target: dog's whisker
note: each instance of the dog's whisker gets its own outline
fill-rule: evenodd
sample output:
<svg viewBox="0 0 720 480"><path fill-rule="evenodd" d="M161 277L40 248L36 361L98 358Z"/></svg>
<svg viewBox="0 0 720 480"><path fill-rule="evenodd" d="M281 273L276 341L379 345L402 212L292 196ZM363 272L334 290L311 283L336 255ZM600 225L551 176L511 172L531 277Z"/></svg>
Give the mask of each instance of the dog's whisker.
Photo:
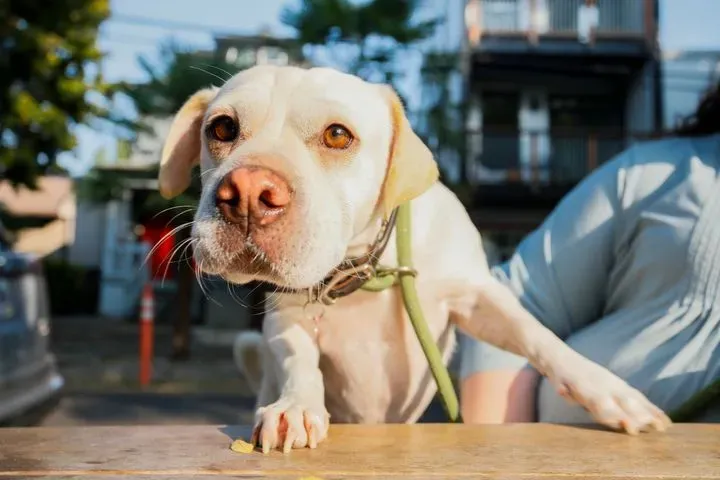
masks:
<svg viewBox="0 0 720 480"><path fill-rule="evenodd" d="M219 71L224 74L228 75L228 78L224 81L230 80L228 79L232 78L233 74L222 68L214 65L208 64L200 64L205 67L212 68Z"/></svg>
<svg viewBox="0 0 720 480"><path fill-rule="evenodd" d="M221 81L222 83L220 84L224 84L228 81L225 79L216 74L203 69L197 66L190 66L191 69L194 69L200 71L209 75Z"/></svg>
<svg viewBox="0 0 720 480"><path fill-rule="evenodd" d="M190 254L188 256L188 250L192 248L197 241L197 239L189 238L184 241L185 244L183 250L180 255L181 259L184 258L189 268L193 268L192 264L192 260L193 256L192 250L190 250Z"/></svg>
<svg viewBox="0 0 720 480"><path fill-rule="evenodd" d="M244 302L240 297L235 290L235 284L232 284L228 281L227 286L228 293L233 300L244 308L249 308L249 305Z"/></svg>
<svg viewBox="0 0 720 480"><path fill-rule="evenodd" d="M173 248L170 254L167 258L164 272L163 277L161 284L164 286L164 282L167 277L170 265L173 263L173 258L188 242L192 241L192 237L181 242Z"/></svg>
<svg viewBox="0 0 720 480"><path fill-rule="evenodd" d="M191 205L176 205L178 206L174 206L168 207L153 215L152 219L154 219L163 214L169 211L174 210L181 208L195 209L197 207L195 207Z"/></svg>
<svg viewBox="0 0 720 480"><path fill-rule="evenodd" d="M275 309L280 303L283 295L287 293L290 290L286 287L281 286L277 286L273 292L275 296L275 301L272 305L268 306L266 304L265 313L269 312Z"/></svg>
<svg viewBox="0 0 720 480"><path fill-rule="evenodd" d="M261 254L259 251L257 252L256 252L250 263L253 264L257 261L260 260Z"/></svg>
<svg viewBox="0 0 720 480"><path fill-rule="evenodd" d="M187 248L192 244L194 239L190 238L184 240L174 247L172 252L169 258L172 258L173 254L180 253L179 257L175 260L169 260L168 263L173 263L178 264L182 263L183 259L187 260L189 266L189 260L185 256L187 252Z"/></svg>
<svg viewBox="0 0 720 480"><path fill-rule="evenodd" d="M203 176L213 172L213 171L217 170L217 167L211 167L213 168L209 168L206 170L201 172L199 176L202 180Z"/></svg>
<svg viewBox="0 0 720 480"><path fill-rule="evenodd" d="M191 207L177 214L170 219L167 223L167 225L172 224L175 220L176 219L191 212L196 209L193 207Z"/></svg>
<svg viewBox="0 0 720 480"><path fill-rule="evenodd" d="M273 292L266 292L265 296L262 314L265 314L277 306L279 299L277 295L278 289L281 288L273 284ZM263 284L258 284L254 290L260 287ZM267 306L271 304L271 308Z"/></svg>
<svg viewBox="0 0 720 480"><path fill-rule="evenodd" d="M264 284L257 282L259 283L256 283L255 287L253 287L249 293L250 295L254 293L257 289L262 287L263 285Z"/></svg>
<svg viewBox="0 0 720 480"><path fill-rule="evenodd" d="M276 289L267 295L263 311L263 315L268 313L276 309L279 304L281 300L281 296Z"/></svg>
<svg viewBox="0 0 720 480"><path fill-rule="evenodd" d="M156 243L151 249L146 256L140 267L142 267L146 265L148 261L157 250L163 242L183 229L193 225L194 221L190 221L182 224L172 229L164 235Z"/></svg>
<svg viewBox="0 0 720 480"><path fill-rule="evenodd" d="M210 295L209 289L207 287L204 283L203 279L202 268L203 261L201 260L195 273L196 274L196 278L201 287L201 291L206 298L216 304L217 306L222 307L222 305Z"/></svg>

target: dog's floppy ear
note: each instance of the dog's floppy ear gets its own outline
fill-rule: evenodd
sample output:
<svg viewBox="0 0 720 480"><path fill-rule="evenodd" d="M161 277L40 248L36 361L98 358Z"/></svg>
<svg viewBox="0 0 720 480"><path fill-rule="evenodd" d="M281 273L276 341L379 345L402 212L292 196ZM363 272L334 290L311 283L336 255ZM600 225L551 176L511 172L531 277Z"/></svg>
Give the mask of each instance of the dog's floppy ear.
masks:
<svg viewBox="0 0 720 480"><path fill-rule="evenodd" d="M198 91L188 99L175 116L164 144L161 157L159 175L159 188L161 195L167 199L173 198L185 191L190 184L192 168L199 163L201 151L201 127L203 118L208 106L217 93L217 88L206 88Z"/></svg>
<svg viewBox="0 0 720 480"><path fill-rule="evenodd" d="M400 99L393 89L387 86L382 86L383 93L388 102L392 120L393 135L390 150L386 177L382 194L382 206L385 217L388 217L394 208L419 196L431 187L439 178L438 167L430 150L417 135L413 130L407 118Z"/></svg>

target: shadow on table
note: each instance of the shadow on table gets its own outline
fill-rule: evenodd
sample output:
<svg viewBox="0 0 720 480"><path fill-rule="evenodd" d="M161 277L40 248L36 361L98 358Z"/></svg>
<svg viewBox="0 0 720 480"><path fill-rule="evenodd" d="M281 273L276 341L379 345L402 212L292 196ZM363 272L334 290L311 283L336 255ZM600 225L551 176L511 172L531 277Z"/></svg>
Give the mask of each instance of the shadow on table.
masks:
<svg viewBox="0 0 720 480"><path fill-rule="evenodd" d="M79 425L198 424L242 424L252 420L255 399L231 394L167 394L145 393L115 393L113 394L96 394L76 395L64 398L59 409L48 420L47 424L60 426Z"/></svg>

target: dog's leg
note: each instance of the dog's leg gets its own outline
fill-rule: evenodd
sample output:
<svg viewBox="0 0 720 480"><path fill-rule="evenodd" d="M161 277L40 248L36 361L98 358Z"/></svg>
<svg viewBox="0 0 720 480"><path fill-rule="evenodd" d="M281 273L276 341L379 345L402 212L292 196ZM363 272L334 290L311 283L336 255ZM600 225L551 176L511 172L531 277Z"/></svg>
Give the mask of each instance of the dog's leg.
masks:
<svg viewBox="0 0 720 480"><path fill-rule="evenodd" d="M262 378L265 376L263 371L262 350L264 340L261 333L254 331L243 331L236 336L233 345L233 357L237 368L243 375L253 393L257 395L261 387Z"/></svg>
<svg viewBox="0 0 720 480"><path fill-rule="evenodd" d="M460 327L472 336L524 357L558 389L559 394L568 400L578 402L601 424L633 434L646 430L664 430L670 423L669 418L640 392L606 369L575 352L523 308L512 292L496 280L491 280L453 300L452 307Z"/></svg>
<svg viewBox="0 0 720 480"><path fill-rule="evenodd" d="M277 401L279 394L273 359L265 340L261 333L254 331L246 331L237 335L233 345L233 355L236 366L245 378L251 390L256 396L256 409Z"/></svg>
<svg viewBox="0 0 720 480"><path fill-rule="evenodd" d="M299 324L279 314L269 314L264 323L264 334L270 358L266 365L272 365L274 377L280 388L279 398L273 403L262 406L257 409L253 440L262 444L263 452L267 453L272 449L280 447L287 453L293 448L314 447L327 437L329 416L325 407L323 378L319 366L319 349L306 330ZM268 382L265 393L268 397L272 386Z"/></svg>
<svg viewBox="0 0 720 480"><path fill-rule="evenodd" d="M256 404L256 409L269 405L275 402L279 399L279 387L276 372L275 361L266 342L264 340L260 345L260 356L263 367L263 374L260 383L260 387L257 393Z"/></svg>

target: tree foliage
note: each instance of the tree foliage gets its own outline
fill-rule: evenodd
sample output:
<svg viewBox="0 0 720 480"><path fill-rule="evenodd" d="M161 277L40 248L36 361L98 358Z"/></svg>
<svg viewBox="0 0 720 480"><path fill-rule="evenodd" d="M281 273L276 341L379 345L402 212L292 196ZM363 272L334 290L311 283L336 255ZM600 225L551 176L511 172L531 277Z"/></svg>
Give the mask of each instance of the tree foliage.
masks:
<svg viewBox="0 0 720 480"><path fill-rule="evenodd" d="M402 74L402 65L396 60L409 47L429 37L433 32L437 23L436 19L417 21L414 17L422 0L373 0L362 2L347 0L302 0L297 8L289 7L285 8L281 16L281 21L295 30L299 41L306 46L324 47L324 51L332 57L331 61L341 68L368 80L379 81L394 84L397 77Z"/></svg>
<svg viewBox="0 0 720 480"><path fill-rule="evenodd" d="M33 186L36 177L53 166L59 153L70 150L77 144L73 129L76 124L92 124L99 120L121 120L112 118L109 107L112 97L121 86L107 83L98 71L102 55L97 45L98 27L109 16L109 0L0 0L0 121L0 174L15 184Z"/></svg>
<svg viewBox="0 0 720 480"><path fill-rule="evenodd" d="M424 118L423 127L420 133L424 140L433 151L437 158L444 159L449 157L459 163L458 176L461 182L466 178L463 159L465 154L466 138L464 127L464 104L454 97L452 89L452 77L460 71L460 57L458 52L428 52L424 56L421 72L424 99L423 108L420 114ZM441 174L445 183L451 183L444 165L441 161Z"/></svg>
<svg viewBox="0 0 720 480"><path fill-rule="evenodd" d="M164 117L174 115L191 95L201 88L224 83L232 75L227 69L229 65L211 53L201 53L185 48L174 43L169 43L160 47L160 58L159 62L152 61L144 57L137 59L148 80L131 86L127 90L128 95L133 99L138 112L142 116Z"/></svg>

